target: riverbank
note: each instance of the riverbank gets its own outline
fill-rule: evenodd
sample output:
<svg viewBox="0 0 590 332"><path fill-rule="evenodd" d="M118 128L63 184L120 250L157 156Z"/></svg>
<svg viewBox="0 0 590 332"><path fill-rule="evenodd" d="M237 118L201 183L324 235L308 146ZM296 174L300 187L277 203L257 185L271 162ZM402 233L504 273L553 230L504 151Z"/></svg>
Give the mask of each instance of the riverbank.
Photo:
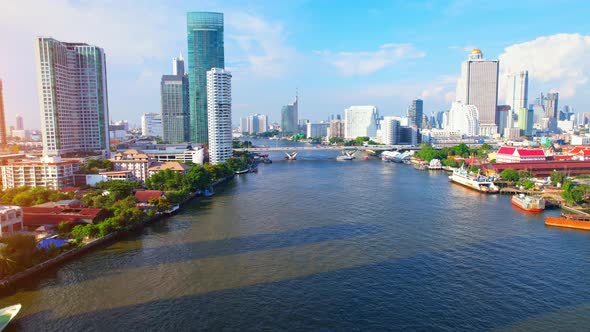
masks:
<svg viewBox="0 0 590 332"><path fill-rule="evenodd" d="M157 221L170 216L167 214L158 214L143 220L139 226L130 230L119 230L109 234L101 238L95 239L87 243L80 247L69 250L57 256L3 279L0 279L0 293L8 290L24 280L37 276L39 273L58 266L88 253L92 251L113 243L120 239L124 236L142 229ZM181 210L184 205L200 196L198 191L189 195L182 201L178 205L179 207L176 212ZM234 178L234 174L212 183L212 187L216 188Z"/></svg>

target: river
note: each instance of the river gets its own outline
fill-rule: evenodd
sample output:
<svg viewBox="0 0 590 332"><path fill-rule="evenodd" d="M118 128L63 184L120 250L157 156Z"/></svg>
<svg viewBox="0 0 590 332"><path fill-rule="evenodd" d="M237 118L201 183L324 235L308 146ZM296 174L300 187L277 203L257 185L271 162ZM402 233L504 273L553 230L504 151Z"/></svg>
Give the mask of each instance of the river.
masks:
<svg viewBox="0 0 590 332"><path fill-rule="evenodd" d="M394 330L409 329L432 330L571 330L587 328L590 324L590 232L544 227L544 215L556 215L560 211L547 211L539 215L526 214L512 207L508 196L486 196L450 183L442 171L418 171L407 165L374 161L335 162L336 151L325 152L306 152L301 160L261 165L257 174L241 175L217 191L215 196L194 201L179 213L121 241L77 259L24 284L0 300L1 307L20 302L24 308L7 331L167 330Z"/></svg>

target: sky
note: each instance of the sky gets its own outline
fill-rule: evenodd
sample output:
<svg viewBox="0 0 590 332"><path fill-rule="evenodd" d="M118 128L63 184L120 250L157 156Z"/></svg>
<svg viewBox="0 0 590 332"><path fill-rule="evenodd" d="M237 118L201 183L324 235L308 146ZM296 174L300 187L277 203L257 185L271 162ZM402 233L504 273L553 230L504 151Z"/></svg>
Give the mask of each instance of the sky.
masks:
<svg viewBox="0 0 590 332"><path fill-rule="evenodd" d="M405 115L412 98L423 98L425 112L448 110L454 97L461 64L474 46L481 49L486 59L500 59L499 105L504 103L504 75L510 71L529 70L529 103L542 92L560 92L559 106L570 105L578 112L590 111L590 21L586 17L590 10L590 1L498 0L493 2L464 0L444 1L335 1L322 0L240 1L75 0L21 0L0 2L0 77L3 81L7 125L14 125L15 114L22 114L27 129L40 128L34 45L35 36L49 36L61 41L82 42L102 47L107 55L109 107L111 121L126 120L138 126L142 112L160 112L160 75L172 73L171 59L181 52L187 56L186 11L215 11L225 13L225 65L232 73L233 123L238 126L239 118L253 113L268 114L270 122L280 122L280 106L293 102L297 90L299 97L299 117L315 121L326 120L330 114L342 114L344 109L352 105L376 105L381 115Z"/></svg>

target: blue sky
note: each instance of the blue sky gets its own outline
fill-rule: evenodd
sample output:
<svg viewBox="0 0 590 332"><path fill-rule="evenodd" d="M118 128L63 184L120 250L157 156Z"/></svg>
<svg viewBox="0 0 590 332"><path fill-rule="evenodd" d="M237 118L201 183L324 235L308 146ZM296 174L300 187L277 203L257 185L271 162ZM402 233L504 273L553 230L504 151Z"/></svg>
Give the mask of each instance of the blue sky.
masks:
<svg viewBox="0 0 590 332"><path fill-rule="evenodd" d="M569 104L582 113L589 109L590 45L590 23L585 16L590 10L586 1L416 1L166 1L22 0L0 2L0 41L4 46L0 51L0 76L4 81L7 122L12 125L16 113L22 114L28 128L39 128L33 37L38 35L51 36L62 41L83 41L103 47L107 55L110 113L113 120L127 119L136 125L142 112L159 112L159 77L171 70L170 59L181 51L186 55L185 12L190 11L220 11L225 13L226 67L233 72L233 117L236 125L239 118L253 112L268 114L271 121L279 121L281 105L292 102L297 87L300 98L300 117L318 121L339 113L351 105L376 105L382 115L402 115L413 97L423 97L426 112L449 109L462 63L473 46L482 49L486 58L500 59L501 72L528 69L530 78L529 101L541 92L557 91L561 94L560 105ZM499 103L503 101L502 78Z"/></svg>

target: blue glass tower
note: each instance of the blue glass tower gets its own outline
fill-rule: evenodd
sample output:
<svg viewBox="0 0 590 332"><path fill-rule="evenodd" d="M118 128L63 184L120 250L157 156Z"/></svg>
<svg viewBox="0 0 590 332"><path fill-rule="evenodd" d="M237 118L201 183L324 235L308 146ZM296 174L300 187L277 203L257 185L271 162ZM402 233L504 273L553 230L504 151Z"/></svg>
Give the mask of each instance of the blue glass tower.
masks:
<svg viewBox="0 0 590 332"><path fill-rule="evenodd" d="M208 143L207 99L206 74L211 68L224 68L224 26L222 13L206 12L188 12L187 18L188 60L189 91L190 125L190 132L189 139L194 143Z"/></svg>

